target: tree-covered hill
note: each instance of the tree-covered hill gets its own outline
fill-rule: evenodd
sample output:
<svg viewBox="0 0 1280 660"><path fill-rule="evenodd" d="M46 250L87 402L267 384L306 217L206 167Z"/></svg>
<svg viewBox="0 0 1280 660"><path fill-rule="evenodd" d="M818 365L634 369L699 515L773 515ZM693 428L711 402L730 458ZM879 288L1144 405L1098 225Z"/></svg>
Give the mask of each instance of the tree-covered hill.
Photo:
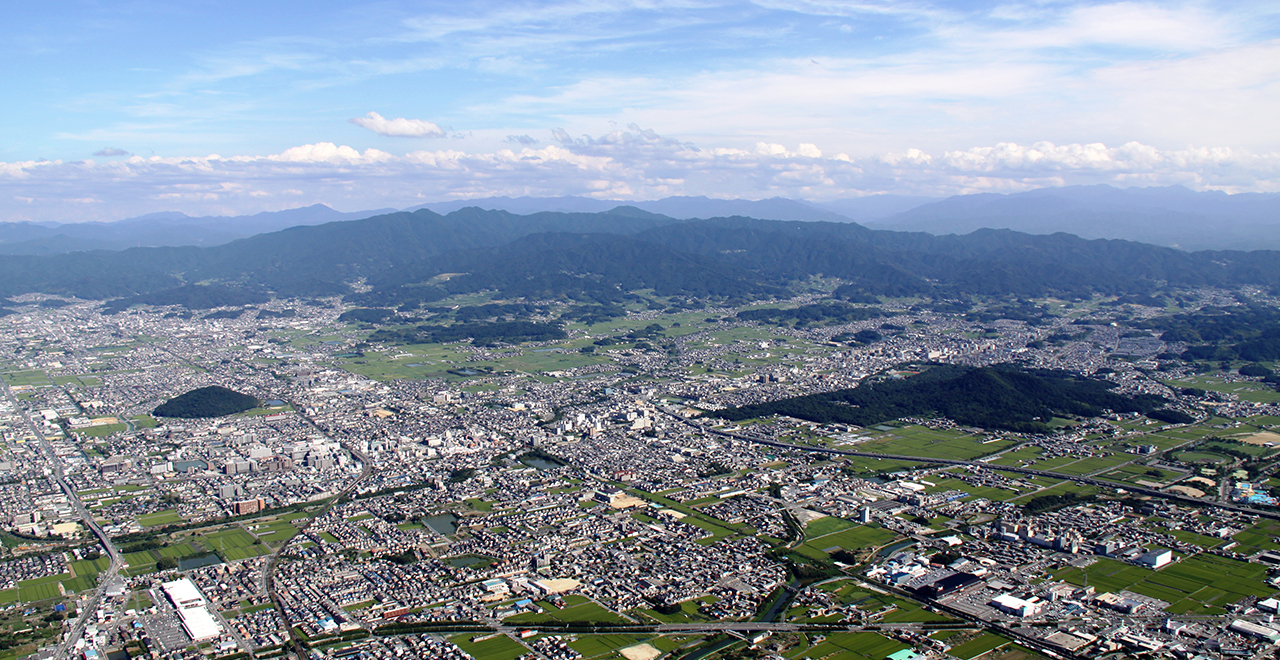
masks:
<svg viewBox="0 0 1280 660"><path fill-rule="evenodd" d="M850 389L798 397L718 411L715 415L733 421L778 414L823 423L842 423L867 426L907 417L943 416L963 425L1023 432L1044 432L1054 414L1097 416L1104 410L1143 413L1157 409L1165 400L1153 395L1130 397L1111 392L1113 384L1104 380L1080 377L1061 371L1025 370L1010 366L978 368L949 365L931 365L917 375L902 379L886 378Z"/></svg>
<svg viewBox="0 0 1280 660"><path fill-rule="evenodd" d="M184 286L113 300L104 307L105 312L117 312L134 305L147 305L158 306L179 305L194 310L201 310L227 306L241 306L259 304L269 300L270 296L263 291L234 287L211 285L186 285Z"/></svg>
<svg viewBox="0 0 1280 660"><path fill-rule="evenodd" d="M740 267L623 236L600 234L543 233L527 236L500 247L449 253L388 271L370 280L376 290L358 299L367 304L398 304L415 299L426 303L453 294L492 290L502 291L506 296L533 299L564 298L602 303L618 302L628 290L651 289L660 296L682 295L699 297L738 298L784 294L783 287L762 282L761 275ZM459 274L429 287L421 285L447 273Z"/></svg>
<svg viewBox="0 0 1280 660"><path fill-rule="evenodd" d="M208 418L224 416L246 411L257 407L260 403L258 399L220 386L210 386L190 391L173 398L157 407L153 414L158 417L191 418Z"/></svg>

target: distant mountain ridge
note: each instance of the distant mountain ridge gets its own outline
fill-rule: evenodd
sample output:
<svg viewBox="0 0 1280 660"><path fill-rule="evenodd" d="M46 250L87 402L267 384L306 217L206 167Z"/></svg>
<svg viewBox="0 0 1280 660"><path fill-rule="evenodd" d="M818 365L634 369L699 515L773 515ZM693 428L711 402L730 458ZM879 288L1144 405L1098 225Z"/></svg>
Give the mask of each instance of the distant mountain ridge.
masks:
<svg viewBox="0 0 1280 660"><path fill-rule="evenodd" d="M774 220L849 222L853 217L808 202L778 197L761 200L727 199L714 199L701 196L696 197L678 196L648 201L619 201L568 196L547 198L525 197L498 197L423 204L406 210L411 211L426 208L443 215L468 207L506 211L518 214L530 214L540 212L595 213L608 211L622 205L679 219L743 216ZM913 206L932 200L928 198L915 198Z"/></svg>
<svg viewBox="0 0 1280 660"><path fill-rule="evenodd" d="M387 209L364 212L342 213L322 204L307 207L243 216L216 216L194 217L178 212L160 212L113 222L97 222L58 224L44 224L25 222L8 223L0 222L0 254L17 255L44 255L93 250L119 250L135 247L213 246L259 234L277 231L293 226L322 224L331 222L364 218L391 211Z"/></svg>
<svg viewBox="0 0 1280 660"><path fill-rule="evenodd" d="M1280 193L1245 193L1230 195L1220 192L1198 192L1179 186L1122 189L1104 185L1045 188L1014 194L983 194L955 196L870 221L869 227L902 231L920 231L936 234L964 234L981 229L1005 229L1038 234L1065 232L1088 238L1115 238L1180 248L1189 251L1211 249L1280 249Z"/></svg>
<svg viewBox="0 0 1280 660"><path fill-rule="evenodd" d="M842 296L851 299L914 295L945 297L983 295L1088 297L1097 294L1149 294L1172 287L1252 285L1280 289L1280 253L1265 251L1188 252L1121 240L1088 240L1062 233L1045 236L986 229L961 236L874 230L849 222L789 222L739 217L681 220L627 206L602 213L542 213L523 215L468 207L443 216L426 209L282 230L211 247L159 247L46 256L10 256L0 260L0 297L40 292L94 299L127 298L112 307L140 304L207 305L211 300L351 294L346 284L363 279L374 289L348 298L364 306L413 306L457 293L495 291L508 298L617 301L632 290L653 289L659 293L740 301L806 290L812 276L843 279ZM230 290L214 292L192 283L216 283Z"/></svg>
<svg viewBox="0 0 1280 660"><path fill-rule="evenodd" d="M1116 238L1195 251L1209 249L1280 249L1280 193L1246 193L1196 192L1183 187L1119 188L1099 185L1039 189L1022 193L958 195L944 199L918 196L875 195L818 202L781 198L751 200L677 196L657 200L628 202L573 196L551 197L503 197L433 202L406 209L410 212L425 209L444 216L469 207L522 215L541 213L603 213L624 206L681 220L740 216L767 220L846 223L859 222L873 228L936 234L965 234L982 229L1006 229L1035 234L1071 233L1086 238ZM0 221L0 255L45 255L100 249L117 250L135 247L217 246L238 239L294 227L365 218L395 212L387 209L343 213L319 204L308 207L236 217L191 217L175 212L155 213L110 223L54 224Z"/></svg>

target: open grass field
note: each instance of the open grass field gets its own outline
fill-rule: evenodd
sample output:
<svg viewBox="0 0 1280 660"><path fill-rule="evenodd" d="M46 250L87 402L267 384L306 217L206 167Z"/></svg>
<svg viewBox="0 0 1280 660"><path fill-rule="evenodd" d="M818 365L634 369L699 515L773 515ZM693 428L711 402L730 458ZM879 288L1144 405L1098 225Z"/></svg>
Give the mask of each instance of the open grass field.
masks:
<svg viewBox="0 0 1280 660"><path fill-rule="evenodd" d="M138 523L143 527L152 527L163 526L182 523L182 518L173 510L167 510L138 516Z"/></svg>
<svg viewBox="0 0 1280 660"><path fill-rule="evenodd" d="M97 586L97 581L96 577L76 577L62 582L64 589L69 593L80 593L93 590Z"/></svg>
<svg viewBox="0 0 1280 660"><path fill-rule="evenodd" d="M938 431L919 426L908 426L892 431L880 439L872 440L857 445L859 450L863 451L929 458L942 458L968 460L992 453L1013 445L1012 441L1000 440L983 444L982 436L975 436L949 431Z"/></svg>
<svg viewBox="0 0 1280 660"><path fill-rule="evenodd" d="M155 571L156 567L157 559L151 551L142 551L140 552L128 553L123 556L125 561L129 566L127 572L130 576L134 576Z"/></svg>
<svg viewBox="0 0 1280 660"><path fill-rule="evenodd" d="M1079 484L1069 481L1063 481L1041 491L1027 493L1011 501L1020 504L1024 504L1028 501L1034 498L1049 495L1061 495L1068 492L1073 492L1081 496L1098 493L1098 488ZM1037 479L1037 483L1041 483Z"/></svg>
<svg viewBox="0 0 1280 660"><path fill-rule="evenodd" d="M811 521L805 528L805 533L807 537L812 538L822 536L854 527L857 523L833 516L828 516Z"/></svg>
<svg viewBox="0 0 1280 660"><path fill-rule="evenodd" d="M16 582L18 600L27 603L60 597L59 588L59 583L65 580L71 580L73 576L69 573Z"/></svg>
<svg viewBox="0 0 1280 660"><path fill-rule="evenodd" d="M399 346L391 350L379 352L369 352L358 358L337 358L336 363L343 369L378 380L441 378L457 380L463 378L448 372L452 369L468 369L479 371L482 366L499 370L510 370L531 374L570 369L582 366L607 363L610 359L596 355L579 353L576 349L591 342L583 340L566 340L555 345L523 350L521 355L494 361L469 362L470 353L461 350L463 345L418 344Z"/></svg>
<svg viewBox="0 0 1280 660"><path fill-rule="evenodd" d="M854 474L877 474L913 469L920 467L921 463L864 457L847 457L847 466Z"/></svg>
<svg viewBox="0 0 1280 660"><path fill-rule="evenodd" d="M624 620L617 614L581 596L571 595L565 597L566 607L562 609L557 608L549 603L543 602L537 603L546 611L542 614L525 613L511 617L506 621L522 623L535 623L541 621L560 621L564 622L587 621L620 622Z"/></svg>
<svg viewBox="0 0 1280 660"><path fill-rule="evenodd" d="M184 542L175 544L153 551L162 557L174 557L172 558L186 557L203 554L207 552L205 548L197 546L189 542Z"/></svg>
<svg viewBox="0 0 1280 660"><path fill-rule="evenodd" d="M86 437L97 438L105 437L113 434L123 432L127 430L127 425L122 423L116 424L107 424L80 429L75 431L76 434Z"/></svg>
<svg viewBox="0 0 1280 660"><path fill-rule="evenodd" d="M1246 443L1238 443L1216 442L1211 440L1201 444L1196 448L1200 451L1212 452L1224 449L1242 452L1254 457L1260 457L1274 454L1280 452L1280 448Z"/></svg>
<svg viewBox="0 0 1280 660"><path fill-rule="evenodd" d="M1195 544L1205 549L1210 549L1227 542L1224 540L1184 530L1178 530L1162 529L1163 532L1171 535L1183 542Z"/></svg>
<svg viewBox="0 0 1280 660"><path fill-rule="evenodd" d="M857 526L837 532L818 537L811 537L801 548L808 548L823 554L812 555L819 558L825 558L828 549L837 548L857 552L868 548L882 546L899 538L896 533L874 524L864 526Z"/></svg>
<svg viewBox="0 0 1280 660"><path fill-rule="evenodd" d="M202 543L227 561L231 561L269 554L271 550L263 543L259 543L250 533L238 527L214 532L202 533Z"/></svg>
<svg viewBox="0 0 1280 660"><path fill-rule="evenodd" d="M92 376L82 375L74 375L70 376L63 376L53 377L52 380L55 384L63 386L68 386L77 388L82 387L95 387L101 385L101 379Z"/></svg>
<svg viewBox="0 0 1280 660"><path fill-rule="evenodd" d="M1000 647L1010 643L1009 639L989 633L983 633L954 647L948 653L963 660L969 660Z"/></svg>
<svg viewBox="0 0 1280 660"><path fill-rule="evenodd" d="M504 635L498 634L464 634L450 637L449 640L477 660L514 660L529 652L528 648ZM483 640L477 642L475 639Z"/></svg>
<svg viewBox="0 0 1280 660"><path fill-rule="evenodd" d="M1226 463L1232 461L1231 457L1216 453L1196 450L1177 453L1172 458L1187 463L1204 463L1217 464Z"/></svg>
<svg viewBox="0 0 1280 660"><path fill-rule="evenodd" d="M1088 474L1123 464L1134 459L1133 455L1120 454L1106 457L1099 456L1086 458L1053 468L1053 471L1065 474L1076 475L1083 475Z"/></svg>

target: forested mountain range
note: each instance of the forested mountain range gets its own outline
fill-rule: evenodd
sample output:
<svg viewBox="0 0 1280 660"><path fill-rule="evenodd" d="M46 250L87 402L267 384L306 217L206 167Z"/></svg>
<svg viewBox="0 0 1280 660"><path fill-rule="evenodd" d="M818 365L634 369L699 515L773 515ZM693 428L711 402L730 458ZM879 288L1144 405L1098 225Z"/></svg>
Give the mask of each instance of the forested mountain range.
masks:
<svg viewBox="0 0 1280 660"><path fill-rule="evenodd" d="M981 229L1007 229L1034 234L1071 233L1086 238L1119 238L1191 251L1205 249L1280 249L1280 194L1197 192L1180 186L1129 188L1096 185L1044 188L1020 193L955 195L946 199L883 194L818 202L778 197L756 200L678 196L646 201L624 202L572 196L550 197L500 197L427 203L404 211L428 210L444 216L471 207L523 215L542 213L607 213L622 205L677 219L701 219L739 216L770 220L844 223L857 222L872 228L937 234L966 234ZM344 212L319 204L307 207L242 216L191 217L177 212L155 213L113 222L57 223L0 222L0 255L47 255L100 249L119 250L131 247L217 246L239 239L292 227L362 219L396 212L392 209Z"/></svg>
<svg viewBox="0 0 1280 660"><path fill-rule="evenodd" d="M769 221L738 217L683 221L625 206L601 213L540 213L525 216L467 207L443 216L426 209L288 229L212 247L159 247L46 256L13 256L0 260L0 295L42 292L96 299L143 295L136 303L175 299L166 291L200 293L186 284L210 282L280 296L310 296L346 292L348 282L365 277L375 290L362 295L364 303L388 305L430 301L452 293L497 289L508 297L610 299L632 289L654 289L664 295L746 299L774 296L815 275L847 279L846 297L915 294L956 295L1037 295L1148 294L1166 287L1259 285L1280 286L1280 253L1265 251L1188 252L1121 240L1086 240L1066 234L1042 236L997 229L945 236L869 229L855 223Z"/></svg>

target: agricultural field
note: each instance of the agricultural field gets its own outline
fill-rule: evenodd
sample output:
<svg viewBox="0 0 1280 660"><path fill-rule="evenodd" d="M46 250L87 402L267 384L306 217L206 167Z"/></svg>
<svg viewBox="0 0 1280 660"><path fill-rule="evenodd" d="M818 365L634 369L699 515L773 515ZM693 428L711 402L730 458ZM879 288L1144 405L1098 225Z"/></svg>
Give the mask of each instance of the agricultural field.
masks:
<svg viewBox="0 0 1280 660"><path fill-rule="evenodd" d="M549 603L542 602L538 603L546 611L540 615L526 615L535 617L539 620L553 620L565 622L582 621L597 621L618 622L623 620L619 615L582 596L569 595L565 597L566 606L562 610ZM520 617L525 615L518 615L509 619L511 621L524 621Z"/></svg>
<svg viewBox="0 0 1280 660"><path fill-rule="evenodd" d="M1104 479L1142 485L1156 484L1158 486L1166 485L1184 474L1173 471L1147 467L1146 465L1129 464L1112 471L1103 473L1097 476Z"/></svg>
<svg viewBox="0 0 1280 660"><path fill-rule="evenodd" d="M1098 492L1098 488L1091 486L1085 486L1068 481L1061 481L1042 490L1029 492L1011 501L1019 504L1023 504L1036 497L1051 495L1061 495L1070 492L1080 496L1084 496L1094 494ZM1037 483L1044 483L1039 476L1035 481Z"/></svg>
<svg viewBox="0 0 1280 660"><path fill-rule="evenodd" d="M1177 460L1186 463L1196 463L1219 464L1228 463L1235 459L1231 457L1220 454L1202 450L1198 448L1190 451L1179 452L1171 457Z"/></svg>
<svg viewBox="0 0 1280 660"><path fill-rule="evenodd" d="M1262 565L1246 563L1212 555L1198 555L1184 558L1157 571L1109 559L1101 559L1083 570L1071 566L1057 572L1056 578L1075 584L1093 586L1099 592L1116 592L1126 589L1171 603L1168 611L1172 613L1223 614L1226 607L1248 596L1263 598L1271 596L1277 591L1265 584L1266 568Z"/></svg>
<svg viewBox="0 0 1280 660"><path fill-rule="evenodd" d="M983 633L954 647L947 653L963 660L970 660L1010 643L1009 639L990 633Z"/></svg>
<svg viewBox="0 0 1280 660"><path fill-rule="evenodd" d="M1188 387L1217 392L1236 395L1240 400L1261 403L1271 403L1280 402L1280 393L1273 387L1265 383L1249 381L1227 382L1220 377L1210 376L1195 376L1188 379L1165 381L1167 385L1178 387Z"/></svg>
<svg viewBox="0 0 1280 660"><path fill-rule="evenodd" d="M962 499L961 501L968 501L983 498L993 501L1003 501L1018 495L1014 491L983 486L975 486L957 479L927 479L935 485L926 489L926 493L933 493L957 490L969 493L968 497Z"/></svg>
<svg viewBox="0 0 1280 660"><path fill-rule="evenodd" d="M259 541L250 533L239 527L235 527L212 532L200 532L201 542L226 561L232 561L270 554L270 550L264 543Z"/></svg>
<svg viewBox="0 0 1280 660"><path fill-rule="evenodd" d="M841 633L831 635L821 643L787 656L793 660L813 659L842 660L882 660L889 655L903 649L911 648L907 645L872 632L863 633Z"/></svg>
<svg viewBox="0 0 1280 660"><path fill-rule="evenodd" d="M1264 550L1280 550L1280 544L1275 543L1272 539L1280 537L1280 521L1264 520L1257 520L1254 525L1234 535L1231 540L1238 542L1237 552L1252 553Z"/></svg>
<svg viewBox="0 0 1280 660"><path fill-rule="evenodd" d="M19 386L42 387L51 385L51 381L45 372L41 371L21 371L17 372L9 372L0 374L0 378L7 384L11 386Z"/></svg>

